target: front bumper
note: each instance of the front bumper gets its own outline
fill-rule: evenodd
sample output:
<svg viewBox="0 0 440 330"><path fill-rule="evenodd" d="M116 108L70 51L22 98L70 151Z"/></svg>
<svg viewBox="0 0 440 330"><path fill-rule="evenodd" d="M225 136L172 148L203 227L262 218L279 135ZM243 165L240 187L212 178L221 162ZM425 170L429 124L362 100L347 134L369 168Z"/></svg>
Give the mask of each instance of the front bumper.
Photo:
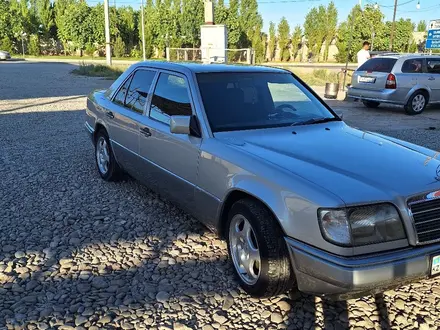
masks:
<svg viewBox="0 0 440 330"><path fill-rule="evenodd" d="M337 256L292 239L286 238L293 267L296 277L299 290L316 295L325 296L338 300L348 299L381 292L388 290L413 281L429 277L432 255L440 255L440 244L418 247L412 247L394 251L363 256L347 257Z"/></svg>
<svg viewBox="0 0 440 330"><path fill-rule="evenodd" d="M350 87L347 91L347 97L355 99L358 99L362 101L372 101L382 103L387 103L401 105L405 105L405 100L397 89L393 89L371 90L358 88L354 87Z"/></svg>

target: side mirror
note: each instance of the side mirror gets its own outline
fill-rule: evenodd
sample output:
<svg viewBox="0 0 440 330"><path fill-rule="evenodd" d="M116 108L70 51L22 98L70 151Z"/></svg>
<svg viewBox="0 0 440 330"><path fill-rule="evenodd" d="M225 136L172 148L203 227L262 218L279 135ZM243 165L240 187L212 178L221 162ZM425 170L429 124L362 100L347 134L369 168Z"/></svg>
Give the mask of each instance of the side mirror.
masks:
<svg viewBox="0 0 440 330"><path fill-rule="evenodd" d="M175 115L170 117L170 131L171 133L180 134L190 134L191 132L190 125L191 127L191 116L187 116Z"/></svg>
<svg viewBox="0 0 440 330"><path fill-rule="evenodd" d="M342 120L343 120L343 112L338 112L336 113L338 117Z"/></svg>

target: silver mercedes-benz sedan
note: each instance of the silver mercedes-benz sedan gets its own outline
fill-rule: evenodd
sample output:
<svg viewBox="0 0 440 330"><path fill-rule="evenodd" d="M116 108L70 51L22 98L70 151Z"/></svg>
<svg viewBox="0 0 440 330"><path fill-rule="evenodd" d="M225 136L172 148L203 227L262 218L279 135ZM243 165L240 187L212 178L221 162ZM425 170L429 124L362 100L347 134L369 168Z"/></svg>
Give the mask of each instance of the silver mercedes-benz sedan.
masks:
<svg viewBox="0 0 440 330"><path fill-rule="evenodd" d="M342 299L378 292L412 281L440 274L440 168L439 153L407 142L350 127L306 85L289 71L263 67L142 62L133 65L106 90L95 91L88 97L85 124L94 144L97 168L101 177L108 181L117 179L122 172L126 172L174 202L227 240L229 253L241 286L253 296L270 296L294 288L308 293Z"/></svg>

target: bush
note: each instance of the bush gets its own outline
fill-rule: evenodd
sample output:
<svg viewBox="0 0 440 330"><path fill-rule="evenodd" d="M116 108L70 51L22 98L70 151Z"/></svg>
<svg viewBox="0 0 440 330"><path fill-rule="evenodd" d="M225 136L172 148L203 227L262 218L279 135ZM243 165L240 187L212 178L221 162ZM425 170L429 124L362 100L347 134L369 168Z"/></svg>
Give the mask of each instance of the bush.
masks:
<svg viewBox="0 0 440 330"><path fill-rule="evenodd" d="M87 56L92 56L92 58L96 49L96 47L92 44L87 44L84 51Z"/></svg>
<svg viewBox="0 0 440 330"><path fill-rule="evenodd" d="M125 52L126 52L125 48L125 44L121 37L119 35L116 39L114 46L113 52L116 57L121 57L125 56Z"/></svg>
<svg viewBox="0 0 440 330"><path fill-rule="evenodd" d="M13 51L13 44L11 40L8 37L4 37L4 38L0 40L0 50L7 51L7 52L12 53Z"/></svg>
<svg viewBox="0 0 440 330"><path fill-rule="evenodd" d="M142 58L142 51L136 46L131 50L130 55L130 57L137 58Z"/></svg>
<svg viewBox="0 0 440 330"><path fill-rule="evenodd" d="M28 50L30 55L34 55L36 56L40 55L40 51L39 38L37 35L34 34L30 36L29 46L29 50Z"/></svg>

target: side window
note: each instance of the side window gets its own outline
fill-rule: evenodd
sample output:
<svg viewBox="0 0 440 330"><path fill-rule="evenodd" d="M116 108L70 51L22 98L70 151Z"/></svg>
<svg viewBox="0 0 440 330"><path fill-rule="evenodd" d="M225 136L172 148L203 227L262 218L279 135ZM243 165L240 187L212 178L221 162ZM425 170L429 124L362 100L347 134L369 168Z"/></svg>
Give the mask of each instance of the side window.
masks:
<svg viewBox="0 0 440 330"><path fill-rule="evenodd" d="M428 59L427 62L427 72L430 73L436 74L440 74L440 59Z"/></svg>
<svg viewBox="0 0 440 330"><path fill-rule="evenodd" d="M137 70L134 74L128 89L124 105L129 109L138 113L142 114L148 95L149 90L156 73L154 71L144 70Z"/></svg>
<svg viewBox="0 0 440 330"><path fill-rule="evenodd" d="M421 59L409 59L411 60L406 60L403 64L401 69L402 73L422 73L423 69L423 60Z"/></svg>
<svg viewBox="0 0 440 330"><path fill-rule="evenodd" d="M116 95L113 102L122 106L125 106L125 101L129 85L132 78L132 76L131 75L122 86Z"/></svg>
<svg viewBox="0 0 440 330"><path fill-rule="evenodd" d="M191 115L192 113L190 100L188 94L188 90L186 82L184 78L166 73L161 73L158 80L152 99L150 117L159 121L169 124L170 116L175 115Z"/></svg>

